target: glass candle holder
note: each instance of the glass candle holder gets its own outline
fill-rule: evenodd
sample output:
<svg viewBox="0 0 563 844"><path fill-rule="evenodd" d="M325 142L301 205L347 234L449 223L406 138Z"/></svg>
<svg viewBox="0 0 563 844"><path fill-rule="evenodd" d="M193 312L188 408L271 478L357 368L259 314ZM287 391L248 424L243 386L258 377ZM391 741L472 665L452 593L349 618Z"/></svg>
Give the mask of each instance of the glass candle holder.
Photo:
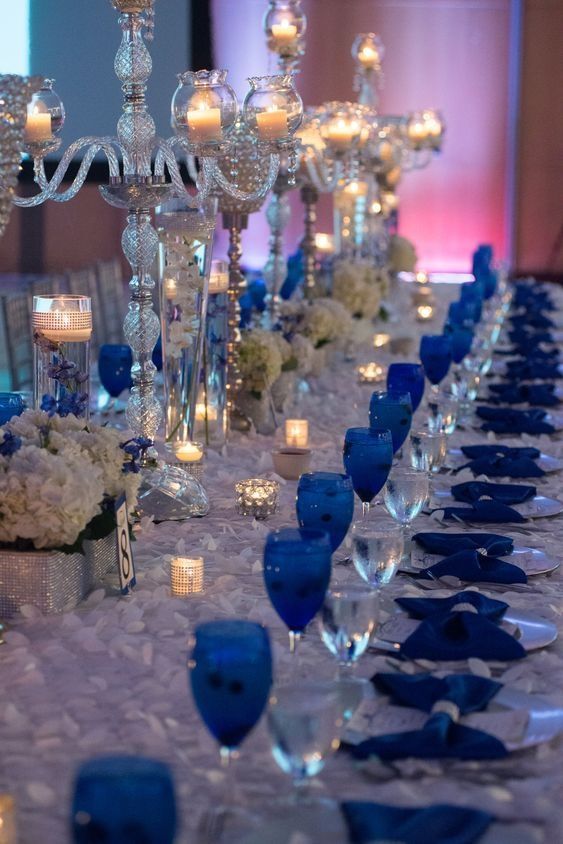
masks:
<svg viewBox="0 0 563 844"><path fill-rule="evenodd" d="M416 319L420 322L424 322L432 319L434 315L434 309L432 305L428 304L423 304L417 306L416 313Z"/></svg>
<svg viewBox="0 0 563 844"><path fill-rule="evenodd" d="M200 557L189 558L185 557L173 557L170 566L170 573L171 593L172 595L181 597L202 592L204 584L204 559Z"/></svg>
<svg viewBox="0 0 563 844"><path fill-rule="evenodd" d="M292 74L248 78L251 87L244 101L244 118L249 131L260 141L283 146L290 143L303 118L303 103L295 88Z"/></svg>
<svg viewBox="0 0 563 844"><path fill-rule="evenodd" d="M237 512L244 516L252 516L258 520L263 520L275 513L277 506L279 487L277 482L264 479L248 479L237 483L235 487Z"/></svg>
<svg viewBox="0 0 563 844"><path fill-rule="evenodd" d="M373 344L374 348L378 349L382 349L387 346L390 342L391 338L389 334L385 333L375 333L373 339Z"/></svg>
<svg viewBox="0 0 563 844"><path fill-rule="evenodd" d="M306 30L306 18L301 8L301 0L270 0L269 6L264 17L263 26L266 35L268 49L284 58L290 58L299 55L302 51L303 37Z"/></svg>
<svg viewBox="0 0 563 844"><path fill-rule="evenodd" d="M229 330L228 325L228 293L229 277L226 262L218 260L212 262L202 363L202 372L195 417L195 435L204 441L206 445L220 447L225 443L227 431L227 367Z"/></svg>
<svg viewBox="0 0 563 844"><path fill-rule="evenodd" d="M364 33L358 35L354 41L352 47L352 56L355 60L359 68L365 71L380 71L381 65L384 54L384 47L379 36L373 33Z"/></svg>
<svg viewBox="0 0 563 844"><path fill-rule="evenodd" d="M386 377L387 371L385 367L375 362L371 362L357 366L357 379L359 384L371 384L371 385L384 382Z"/></svg>
<svg viewBox="0 0 563 844"><path fill-rule="evenodd" d="M53 89L54 79L45 79L43 85L39 91L33 94L27 108L27 116L24 131L24 140L26 149L30 154L40 157L57 150L60 144L58 137L63 127L65 119L65 111L63 103L59 96Z"/></svg>
<svg viewBox="0 0 563 844"><path fill-rule="evenodd" d="M178 76L179 84L172 98L171 111L171 125L176 134L187 141L192 149L208 155L215 149L220 149L222 143L227 140L235 125L238 113L238 104L235 92L227 82L227 70L215 70L188 71Z"/></svg>
<svg viewBox="0 0 563 844"><path fill-rule="evenodd" d="M286 445L301 448L306 448L308 444L309 434L309 424L307 419L287 419L285 422L285 435Z"/></svg>
<svg viewBox="0 0 563 844"><path fill-rule="evenodd" d="M332 154L338 157L359 146L362 134L363 122L352 104L346 103L332 102L326 104L323 108L323 114L320 124L321 137Z"/></svg>
<svg viewBox="0 0 563 844"><path fill-rule="evenodd" d="M185 441L177 441L173 443L173 453L177 464L181 465L184 470L201 481L203 476L204 450L203 444L199 442Z"/></svg>
<svg viewBox="0 0 563 844"><path fill-rule="evenodd" d="M64 416L71 414L85 418L89 418L90 342L92 331L91 297L75 295L42 295L33 297L32 323L34 351L34 407L57 412Z"/></svg>
<svg viewBox="0 0 563 844"><path fill-rule="evenodd" d="M0 844L17 844L17 832L15 812L15 802L13 797L8 794L0 794Z"/></svg>

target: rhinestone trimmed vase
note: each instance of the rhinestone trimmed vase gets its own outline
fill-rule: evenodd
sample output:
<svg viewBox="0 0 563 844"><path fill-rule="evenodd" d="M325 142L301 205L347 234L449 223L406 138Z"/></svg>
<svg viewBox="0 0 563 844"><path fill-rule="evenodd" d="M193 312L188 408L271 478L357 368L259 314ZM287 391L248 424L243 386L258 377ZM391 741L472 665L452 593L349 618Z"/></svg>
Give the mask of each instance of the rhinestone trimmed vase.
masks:
<svg viewBox="0 0 563 844"><path fill-rule="evenodd" d="M90 565L83 553L67 554L57 551L38 550L27 552L20 552L13 550L0 550L0 617L7 618L13 616L25 605L35 605L45 614L58 613L75 608L93 587L93 579Z"/></svg>

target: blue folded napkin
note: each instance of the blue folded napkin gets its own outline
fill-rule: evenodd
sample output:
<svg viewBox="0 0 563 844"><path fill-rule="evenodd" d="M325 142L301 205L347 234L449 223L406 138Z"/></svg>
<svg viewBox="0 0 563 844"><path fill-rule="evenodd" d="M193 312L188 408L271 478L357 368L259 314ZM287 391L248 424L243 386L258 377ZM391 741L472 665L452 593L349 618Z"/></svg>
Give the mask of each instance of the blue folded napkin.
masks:
<svg viewBox="0 0 563 844"><path fill-rule="evenodd" d="M513 379L520 382L535 379L548 380L559 379L561 375L558 364L554 362L545 362L538 360L527 360L522 362L518 361L510 361L506 364L506 368L504 377L508 379Z"/></svg>
<svg viewBox="0 0 563 844"><path fill-rule="evenodd" d="M509 319L514 328L522 327L523 328L530 327L538 329L547 329L555 327L555 323L548 317L539 311L529 311L523 314L510 315Z"/></svg>
<svg viewBox="0 0 563 844"><path fill-rule="evenodd" d="M526 652L516 638L500 628L492 621L482 615L466 611L455 611L450 613L433 615L423 620L412 634L401 644L399 652L401 656L412 659L449 660L464 660L474 657L485 660L506 661L524 658Z"/></svg>
<svg viewBox="0 0 563 844"><path fill-rule="evenodd" d="M495 403L515 404L526 403L532 406L554 406L559 404L560 400L555 393L555 385L551 383L539 384L523 384L508 383L504 384L493 384L489 386L489 391L495 394L488 399Z"/></svg>
<svg viewBox="0 0 563 844"><path fill-rule="evenodd" d="M436 508L430 512L443 512L443 520L454 520L459 519L471 522L475 521L494 524L507 522L522 523L527 520L520 513L513 508L498 501L490 500L478 500L468 507L461 507L449 506Z"/></svg>
<svg viewBox="0 0 563 844"><path fill-rule="evenodd" d="M463 445L460 449L464 455L472 459L475 459L483 457L500 455L508 457L512 459L522 458L537 459L541 456L541 452L538 448L529 446L521 447L513 447L500 444L479 444L477 445Z"/></svg>
<svg viewBox="0 0 563 844"><path fill-rule="evenodd" d="M526 410L516 410L512 408L479 406L476 410L477 415L486 422L480 427L485 431L492 431L498 433L510 433L519 434L526 433L531 435L550 434L554 433L554 426L545 421L546 412L540 409Z"/></svg>
<svg viewBox="0 0 563 844"><path fill-rule="evenodd" d="M341 807L348 829L350 844L373 844L377 841L387 840L404 844L427 844L431 841L435 844L476 844L495 818L483 811L443 804L419 808L407 808L390 806L362 801L345 801Z"/></svg>
<svg viewBox="0 0 563 844"><path fill-rule="evenodd" d="M509 556L513 551L513 540L509 537L487 533L455 533L433 532L419 532L412 537L413 541L428 553L435 554L449 555L465 549L474 550L485 549L490 556Z"/></svg>
<svg viewBox="0 0 563 844"><path fill-rule="evenodd" d="M521 328L516 328L508 332L508 336L511 342L529 348L537 346L541 343L553 344L555 342L552 334L548 331L527 331Z"/></svg>
<svg viewBox="0 0 563 844"><path fill-rule="evenodd" d="M496 557L489 556L476 550L462 550L450 555L421 572L421 577L429 579L447 577L454 577L468 583L527 583L527 577L524 571L519 567Z"/></svg>
<svg viewBox="0 0 563 844"><path fill-rule="evenodd" d="M514 478L533 477L541 477L546 473L534 461L541 456L540 450L532 447L516 447L512 448L502 445L478 445L474 446L462 446L461 450L464 455L470 458L469 462L456 469L456 473L468 467L476 475L484 474L493 477L510 477Z"/></svg>
<svg viewBox="0 0 563 844"><path fill-rule="evenodd" d="M503 350L496 350L494 354L523 358L526 362L527 360L536 361L548 361L553 362L559 360L560 356L559 350L556 348L546 350L538 346L523 346L518 344L509 349Z"/></svg>
<svg viewBox="0 0 563 844"><path fill-rule="evenodd" d="M502 683L472 674L451 674L442 678L436 677L429 673L410 675L398 673L377 673L370 679L376 689L383 694L389 696L393 704L412 707L431 713L437 702L446 701L454 703L461 714L480 711L486 707L502 687Z"/></svg>
<svg viewBox="0 0 563 844"><path fill-rule="evenodd" d="M434 616L447 614L460 605L470 605L476 609L478 614L490 620L500 620L509 606L507 603L493 599L472 590L465 590L452 596L444 598L398 598L394 600L396 604L407 611L409 616L419 619L423 619Z"/></svg>
<svg viewBox="0 0 563 844"><path fill-rule="evenodd" d="M536 486L520 484L504 484L475 481L469 481L452 486L451 493L455 500L469 503L473 503L485 497L508 505L522 503L536 497Z"/></svg>

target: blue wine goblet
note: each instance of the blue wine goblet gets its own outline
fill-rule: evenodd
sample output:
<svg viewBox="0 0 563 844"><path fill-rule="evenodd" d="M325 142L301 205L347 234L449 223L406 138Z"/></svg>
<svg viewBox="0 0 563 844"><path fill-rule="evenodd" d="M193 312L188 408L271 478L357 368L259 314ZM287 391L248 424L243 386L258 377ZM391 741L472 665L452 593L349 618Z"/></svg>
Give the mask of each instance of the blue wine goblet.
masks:
<svg viewBox="0 0 563 844"><path fill-rule="evenodd" d="M131 385L131 369L133 361L131 349L128 345L120 344L105 344L100 347L98 363L98 370L101 384L110 396L110 400L104 409L107 413L115 405L115 401L123 391L129 389Z"/></svg>
<svg viewBox="0 0 563 844"><path fill-rule="evenodd" d="M389 367L387 375L387 389L392 392L409 393L411 400L413 414L418 408L422 399L425 385L424 370L421 364L413 363L392 363Z"/></svg>
<svg viewBox="0 0 563 844"><path fill-rule="evenodd" d="M420 344L420 357L426 376L430 382L434 393L438 393L438 386L448 373L452 360L452 344L450 336L442 334L443 335L426 335L422 336Z"/></svg>
<svg viewBox="0 0 563 844"><path fill-rule="evenodd" d="M272 661L269 637L266 629L257 623L244 620L223 620L203 623L195 628L195 638L189 664L192 693L198 710L206 726L219 743L222 763L227 765L233 753L259 720L266 705L272 681Z"/></svg>
<svg viewBox="0 0 563 844"><path fill-rule="evenodd" d="M371 502L384 486L392 466L393 456L393 446L391 432L387 429L363 428L349 428L346 432L343 453L343 461L345 469L352 479L354 489L362 504L362 512L365 518L369 512Z"/></svg>
<svg viewBox="0 0 563 844"><path fill-rule="evenodd" d="M472 328L479 322L480 306L478 302L469 301L457 301L450 303L448 311L448 322L453 325L470 328Z"/></svg>
<svg viewBox="0 0 563 844"><path fill-rule="evenodd" d="M351 479L348 475L330 472L313 472L301 475L297 488L296 503L297 516L300 527L310 529L323 530L328 533L332 552L336 551L343 541L353 518L354 508L354 493Z"/></svg>
<svg viewBox="0 0 563 844"><path fill-rule="evenodd" d="M331 576L331 547L328 532L301 528L283 528L272 532L268 535L264 551L264 581L272 605L289 630L290 653L294 653L298 642L305 628L322 606Z"/></svg>
<svg viewBox="0 0 563 844"><path fill-rule="evenodd" d="M451 338L452 356L453 363L461 363L467 354L470 352L474 337L473 331L469 328L448 324L445 328L445 333Z"/></svg>
<svg viewBox="0 0 563 844"><path fill-rule="evenodd" d="M25 408L25 403L21 394L13 392L0 392L0 425L4 425L14 416L18 416L22 414Z"/></svg>
<svg viewBox="0 0 563 844"><path fill-rule="evenodd" d="M74 844L97 844L101 841L114 844L172 844L176 830L176 809L173 783L168 767L162 763L145 758L124 756L93 759L82 765L76 777L72 810L72 832Z"/></svg>
<svg viewBox="0 0 563 844"><path fill-rule="evenodd" d="M394 454L400 450L411 428L413 411L410 394L406 392L402 393L391 391L374 391L371 397L369 410L370 428L377 429L387 429L391 432Z"/></svg>

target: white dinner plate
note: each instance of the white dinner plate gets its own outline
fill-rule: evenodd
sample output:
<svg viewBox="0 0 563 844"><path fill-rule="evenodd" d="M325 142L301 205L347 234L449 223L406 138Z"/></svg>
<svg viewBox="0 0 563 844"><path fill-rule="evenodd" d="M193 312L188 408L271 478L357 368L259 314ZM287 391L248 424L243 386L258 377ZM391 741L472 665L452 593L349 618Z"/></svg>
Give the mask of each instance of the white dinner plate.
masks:
<svg viewBox="0 0 563 844"><path fill-rule="evenodd" d="M553 457L542 452L536 462L539 468L548 473L554 472L563 469L563 460ZM447 468L454 469L460 467L471 460L463 454L461 449L456 448L448 449L447 464Z"/></svg>
<svg viewBox="0 0 563 844"><path fill-rule="evenodd" d="M555 499L540 495L536 495L533 499L520 503L508 505L525 518L530 519L555 516L563 512L563 503ZM431 509L444 506L451 506L468 507L471 505L464 502L455 500L451 494L450 489L444 488L433 489L431 504ZM471 521L478 522L478 518L472 517Z"/></svg>
<svg viewBox="0 0 563 844"><path fill-rule="evenodd" d="M533 613L508 607L499 626L510 625L516 627L515 637L527 652L545 647L553 643L557 638L557 628L553 623ZM399 608L398 612L380 626L377 631L377 636L372 640L371 647L397 652L402 644L417 628L422 620L409 618L405 611Z"/></svg>
<svg viewBox="0 0 563 844"><path fill-rule="evenodd" d="M560 563L547 555L543 551L524 546L515 546L511 555L498 557L504 561L519 566L528 577L548 573L557 569ZM417 569L424 569L435 564L445 557L441 554L430 554L413 542L411 554L411 567Z"/></svg>

